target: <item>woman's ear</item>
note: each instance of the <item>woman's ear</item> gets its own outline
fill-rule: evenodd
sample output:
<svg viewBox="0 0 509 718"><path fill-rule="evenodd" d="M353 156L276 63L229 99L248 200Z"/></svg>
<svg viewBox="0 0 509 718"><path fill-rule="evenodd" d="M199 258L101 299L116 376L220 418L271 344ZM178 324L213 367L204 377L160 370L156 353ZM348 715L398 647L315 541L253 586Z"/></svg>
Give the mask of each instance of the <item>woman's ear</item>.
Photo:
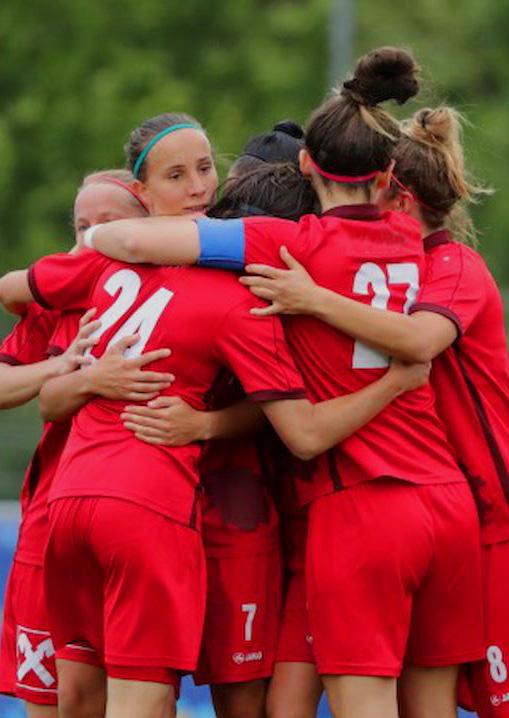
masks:
<svg viewBox="0 0 509 718"><path fill-rule="evenodd" d="M391 180L395 165L395 160L391 160L386 170L382 172L379 172L375 180L375 184L376 190L383 190L387 189L390 185Z"/></svg>
<svg viewBox="0 0 509 718"><path fill-rule="evenodd" d="M152 214L153 206L151 199L150 194L144 182L136 178L132 183L132 187L134 191L142 200L147 207L149 214Z"/></svg>
<svg viewBox="0 0 509 718"><path fill-rule="evenodd" d="M307 150L303 148L299 153L299 167L302 175L308 179L311 179L312 173L311 164L309 154Z"/></svg>

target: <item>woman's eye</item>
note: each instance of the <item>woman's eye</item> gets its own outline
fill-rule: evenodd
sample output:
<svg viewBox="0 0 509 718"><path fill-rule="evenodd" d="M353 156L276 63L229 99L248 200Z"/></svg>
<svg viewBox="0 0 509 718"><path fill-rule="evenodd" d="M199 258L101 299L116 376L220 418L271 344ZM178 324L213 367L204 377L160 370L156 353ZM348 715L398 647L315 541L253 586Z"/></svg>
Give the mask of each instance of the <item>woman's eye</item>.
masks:
<svg viewBox="0 0 509 718"><path fill-rule="evenodd" d="M212 168L212 166L210 165L205 165L201 167L200 171L204 174L206 174L210 172Z"/></svg>

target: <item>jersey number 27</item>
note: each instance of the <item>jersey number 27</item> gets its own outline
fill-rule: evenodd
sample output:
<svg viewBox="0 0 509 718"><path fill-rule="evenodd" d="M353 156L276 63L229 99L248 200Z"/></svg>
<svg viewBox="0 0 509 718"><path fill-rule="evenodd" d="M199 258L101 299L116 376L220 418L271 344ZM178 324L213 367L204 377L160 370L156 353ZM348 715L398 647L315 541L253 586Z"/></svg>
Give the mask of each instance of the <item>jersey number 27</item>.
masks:
<svg viewBox="0 0 509 718"><path fill-rule="evenodd" d="M372 292L371 306L383 310L387 310L390 297L390 285L407 285L404 304L402 309L402 313L408 313L409 308L415 301L419 287L419 269L416 263L390 263L385 266L385 270L377 264L371 262L367 262L361 265L354 278L353 291L356 294L367 296ZM371 348L357 339L354 346L352 367L359 369L384 368L389 365L389 357Z"/></svg>

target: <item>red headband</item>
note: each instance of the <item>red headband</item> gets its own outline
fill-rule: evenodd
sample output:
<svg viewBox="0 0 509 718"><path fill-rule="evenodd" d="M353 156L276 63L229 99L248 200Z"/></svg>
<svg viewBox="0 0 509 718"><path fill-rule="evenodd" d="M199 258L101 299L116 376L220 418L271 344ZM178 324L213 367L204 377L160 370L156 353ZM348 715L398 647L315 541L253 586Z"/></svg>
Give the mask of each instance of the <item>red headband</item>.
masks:
<svg viewBox="0 0 509 718"><path fill-rule="evenodd" d="M325 171L315 163L309 154L308 155L311 164L318 174L334 182L352 184L365 182L375 178L379 174L379 170L376 170L368 174L360 176L354 176L336 175Z"/></svg>
<svg viewBox="0 0 509 718"><path fill-rule="evenodd" d="M424 202L416 196L414 192L413 192L405 185L398 179L394 173L392 173L391 178L396 184L400 189L410 194L413 200L423 207L431 211L435 212L440 211L432 207Z"/></svg>
<svg viewBox="0 0 509 718"><path fill-rule="evenodd" d="M107 176L99 179L98 181L103 181L112 183L118 185L126 190L137 200L147 213L149 213L149 210L146 204L143 200L130 185L117 178L109 176Z"/></svg>

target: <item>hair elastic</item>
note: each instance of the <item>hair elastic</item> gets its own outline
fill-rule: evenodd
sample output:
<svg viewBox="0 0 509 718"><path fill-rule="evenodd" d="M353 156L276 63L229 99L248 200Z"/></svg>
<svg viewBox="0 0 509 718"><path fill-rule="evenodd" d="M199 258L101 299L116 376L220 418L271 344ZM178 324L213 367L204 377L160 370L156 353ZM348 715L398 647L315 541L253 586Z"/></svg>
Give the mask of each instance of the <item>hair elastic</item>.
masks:
<svg viewBox="0 0 509 718"><path fill-rule="evenodd" d="M133 174L136 179L138 177L141 167L148 154L157 142L167 135L175 131L182 129L194 129L203 131L201 127L194 123L180 123L167 128L166 128L154 136L141 152L137 159L133 169Z"/></svg>
<svg viewBox="0 0 509 718"><path fill-rule="evenodd" d="M148 207L144 201L136 191L128 184L119 179L114 177L107 176L100 179L103 181L115 184L123 188L131 194L139 203L148 214L149 210Z"/></svg>
<svg viewBox="0 0 509 718"><path fill-rule="evenodd" d="M309 154L308 154L311 164L318 174L334 182L352 184L365 182L375 178L379 174L380 170L376 170L368 174L360 176L354 176L338 175L327 172L316 164Z"/></svg>

